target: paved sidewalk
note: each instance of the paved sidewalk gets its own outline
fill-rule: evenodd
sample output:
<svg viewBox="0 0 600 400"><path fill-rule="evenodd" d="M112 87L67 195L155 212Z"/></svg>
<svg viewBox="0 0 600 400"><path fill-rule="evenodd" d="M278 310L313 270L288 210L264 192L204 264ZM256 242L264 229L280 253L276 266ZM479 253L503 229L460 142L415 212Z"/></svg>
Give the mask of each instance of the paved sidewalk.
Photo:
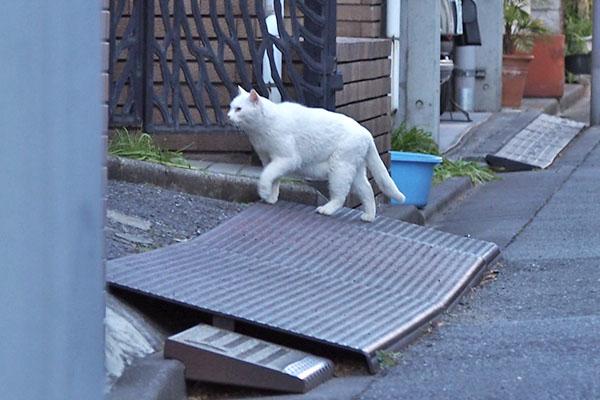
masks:
<svg viewBox="0 0 600 400"><path fill-rule="evenodd" d="M354 398L363 399L434 398L588 399L600 398L600 308L600 229L600 203L596 200L600 189L600 127L585 131L548 170L504 174L502 180L485 185L471 195L452 212L432 223L434 227L446 231L494 241L503 247L504 263L497 278L479 288L454 312L441 321L442 327L405 351L402 365L391 370Z"/></svg>
<svg viewBox="0 0 600 400"><path fill-rule="evenodd" d="M445 316L435 323L433 331L403 351L400 364L375 376L363 375L337 378L302 396L268 396L273 399L325 399L472 398L600 398L596 382L600 381L597 351L600 324L597 313L599 276L598 271L600 240L597 228L600 205L594 198L600 190L597 177L600 173L600 131L595 127L579 135L548 170L503 174L502 179L475 188L465 180L455 179L433 188L429 206L420 211L410 206L382 210L382 214L392 212L396 218L428 225L448 232L494 242L501 246L506 262L498 268L498 277L488 276L484 285L476 289L470 298L463 298L453 313ZM232 170L221 164L197 165L214 171L210 173L186 170L174 181L187 184L192 192L207 190L215 176L224 181L229 189L256 196L255 183L259 169L236 166ZM521 114L519 124L508 117L515 112L495 114L471 131L461 133L467 139L503 126L505 136L538 111ZM315 188L287 181L290 197L300 193L301 203L316 204L322 199ZM158 185L175 176L168 167L152 166L150 175ZM585 105L580 102L563 112L578 119L586 119ZM114 161L112 173L121 177L128 161ZM215 197L226 195L226 190L215 191L214 186L209 193ZM133 177L139 181L147 178L134 172ZM170 180L170 188L184 189ZM456 149L468 148L464 141ZM196 179L199 173L204 175L199 184ZM564 363L566 372L559 367Z"/></svg>

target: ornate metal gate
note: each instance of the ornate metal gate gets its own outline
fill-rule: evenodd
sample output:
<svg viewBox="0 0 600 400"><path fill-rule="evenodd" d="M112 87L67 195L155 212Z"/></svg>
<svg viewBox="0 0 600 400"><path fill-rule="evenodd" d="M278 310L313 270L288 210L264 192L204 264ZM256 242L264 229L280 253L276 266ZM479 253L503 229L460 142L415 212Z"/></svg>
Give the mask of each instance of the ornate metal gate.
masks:
<svg viewBox="0 0 600 400"><path fill-rule="evenodd" d="M111 0L110 53L110 123L113 127L143 125L145 130L152 133L174 133L229 132L234 129L226 121L226 110L230 101L237 93L237 84L247 89L254 88L263 96L268 96L271 90L277 90L283 100L292 100L311 106L318 106L333 109L335 105L335 90L341 88L341 77L336 72L336 2L327 0L286 0L283 9L279 0L265 3L273 4L273 8L266 8L261 0ZM266 16L275 13L276 29L267 25ZM264 77L264 68L272 72Z"/></svg>

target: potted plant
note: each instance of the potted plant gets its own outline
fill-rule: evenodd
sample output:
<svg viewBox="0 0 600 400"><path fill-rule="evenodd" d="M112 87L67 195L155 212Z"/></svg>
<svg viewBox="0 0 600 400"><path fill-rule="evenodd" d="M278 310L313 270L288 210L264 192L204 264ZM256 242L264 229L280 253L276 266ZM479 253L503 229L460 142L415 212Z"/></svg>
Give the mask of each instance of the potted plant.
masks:
<svg viewBox="0 0 600 400"><path fill-rule="evenodd" d="M592 2L587 0L569 0L564 2L564 24L566 39L565 64L567 70L574 74L589 74L591 71L591 44L588 42L591 37L593 25L591 13Z"/></svg>
<svg viewBox="0 0 600 400"><path fill-rule="evenodd" d="M504 0L503 4L504 18L504 27L505 31L503 39L503 76L502 105L506 107L520 107L525 85L529 64L534 57L530 54L535 44L534 40L548 35L548 31L541 20L533 19L529 13L525 8L526 4L526 0Z"/></svg>

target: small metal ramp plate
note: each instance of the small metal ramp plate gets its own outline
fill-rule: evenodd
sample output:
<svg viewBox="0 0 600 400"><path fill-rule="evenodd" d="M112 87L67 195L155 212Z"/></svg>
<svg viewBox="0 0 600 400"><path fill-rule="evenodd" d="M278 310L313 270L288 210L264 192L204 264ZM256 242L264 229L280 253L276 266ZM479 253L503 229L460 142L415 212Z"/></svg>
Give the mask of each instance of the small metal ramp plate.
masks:
<svg viewBox="0 0 600 400"><path fill-rule="evenodd" d="M333 364L329 360L306 353L207 325L201 324L168 338L165 344L164 354L166 358L177 359L185 365L187 379L281 391L305 393L333 376Z"/></svg>
<svg viewBox="0 0 600 400"><path fill-rule="evenodd" d="M372 372L377 370L376 351L381 350L394 350L407 343L438 314L442 312L481 276L487 265L499 255L498 247L492 243L466 238L395 220L379 217L372 223L363 223L357 210L344 209L329 218L315 213L314 207L279 201L275 206L258 203L196 239L164 248L109 261L107 265L107 281L112 285L192 307L213 314L252 324L364 355Z"/></svg>
<svg viewBox="0 0 600 400"><path fill-rule="evenodd" d="M490 165L503 168L508 171L527 170L537 168L546 168L550 166L561 150L585 127L584 123L545 114L542 114L517 134L495 154L486 156L486 160Z"/></svg>

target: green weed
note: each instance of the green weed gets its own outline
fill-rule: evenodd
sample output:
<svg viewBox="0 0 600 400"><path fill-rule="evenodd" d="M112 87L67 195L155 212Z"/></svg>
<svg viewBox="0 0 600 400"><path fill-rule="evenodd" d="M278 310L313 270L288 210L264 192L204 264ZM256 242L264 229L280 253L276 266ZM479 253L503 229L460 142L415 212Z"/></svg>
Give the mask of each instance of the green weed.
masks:
<svg viewBox="0 0 600 400"><path fill-rule="evenodd" d="M188 168L192 168L188 161L184 157L182 153L183 150L175 151L166 150L157 145L154 140L148 133L144 133L141 129L134 133L130 133L126 128L116 130L114 135L109 142L108 149L109 154L115 156L130 158L143 161L148 161L173 166Z"/></svg>
<svg viewBox="0 0 600 400"><path fill-rule="evenodd" d="M412 152L436 155L441 156L438 146L432 138L431 133L421 128L416 127L408 128L406 123L402 123L397 129L392 132L391 147L392 151ZM474 161L468 161L461 159L452 161L442 156L443 162L434 168L434 179L433 183L437 184L451 177L464 176L470 178L473 183L477 184L497 179L497 174L488 167L480 165Z"/></svg>
<svg viewBox="0 0 600 400"><path fill-rule="evenodd" d="M385 350L377 350L376 355L377 359L381 368L384 369L393 367L399 364L402 354L401 352L392 352Z"/></svg>

